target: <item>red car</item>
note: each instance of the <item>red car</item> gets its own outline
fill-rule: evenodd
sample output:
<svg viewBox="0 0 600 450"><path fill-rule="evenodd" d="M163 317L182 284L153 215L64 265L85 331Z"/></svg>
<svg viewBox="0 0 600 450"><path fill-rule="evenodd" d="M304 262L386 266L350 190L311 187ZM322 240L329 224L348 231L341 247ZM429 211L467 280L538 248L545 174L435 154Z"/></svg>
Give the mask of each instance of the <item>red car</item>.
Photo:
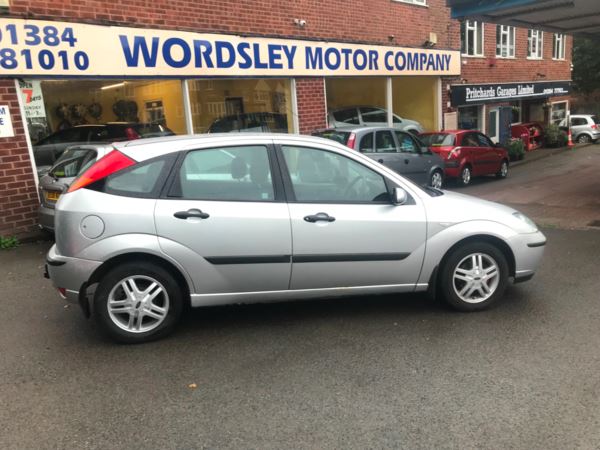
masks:
<svg viewBox="0 0 600 450"><path fill-rule="evenodd" d="M505 178L508 173L509 156L507 150L495 144L485 135L477 131L469 130L445 130L440 132L424 133L419 135L420 139L434 152L440 155L444 160L445 165L444 169L446 178L454 178L463 186L468 185L474 176L494 174L499 178Z"/></svg>

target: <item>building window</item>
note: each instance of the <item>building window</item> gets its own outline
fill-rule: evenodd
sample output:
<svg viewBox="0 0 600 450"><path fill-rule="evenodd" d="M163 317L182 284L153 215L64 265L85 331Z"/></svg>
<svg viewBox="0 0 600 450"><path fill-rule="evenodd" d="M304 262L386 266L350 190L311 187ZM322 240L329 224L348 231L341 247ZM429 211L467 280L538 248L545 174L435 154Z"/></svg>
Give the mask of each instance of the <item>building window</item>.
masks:
<svg viewBox="0 0 600 450"><path fill-rule="evenodd" d="M496 56L503 58L515 58L515 28L510 26L501 25L497 25L496 36Z"/></svg>
<svg viewBox="0 0 600 450"><path fill-rule="evenodd" d="M483 106L468 106L464 107L458 107L458 128L462 129L483 130L483 122L482 118L483 112Z"/></svg>
<svg viewBox="0 0 600 450"><path fill-rule="evenodd" d="M543 55L543 32L540 30L534 30L530 29L528 32L528 52L527 56L531 59L542 59Z"/></svg>
<svg viewBox="0 0 600 450"><path fill-rule="evenodd" d="M417 5L426 6L427 4L426 0L393 0L395 1L405 3L413 4Z"/></svg>
<svg viewBox="0 0 600 450"><path fill-rule="evenodd" d="M470 56L483 56L483 23L475 21L466 20L461 23L461 51L463 55Z"/></svg>
<svg viewBox="0 0 600 450"><path fill-rule="evenodd" d="M557 102L551 104L551 115L550 119L551 123L559 125L566 117L568 108L568 101L563 102Z"/></svg>
<svg viewBox="0 0 600 450"><path fill-rule="evenodd" d="M563 34L554 34L553 47L553 59L561 60L565 60L565 56L566 36Z"/></svg>

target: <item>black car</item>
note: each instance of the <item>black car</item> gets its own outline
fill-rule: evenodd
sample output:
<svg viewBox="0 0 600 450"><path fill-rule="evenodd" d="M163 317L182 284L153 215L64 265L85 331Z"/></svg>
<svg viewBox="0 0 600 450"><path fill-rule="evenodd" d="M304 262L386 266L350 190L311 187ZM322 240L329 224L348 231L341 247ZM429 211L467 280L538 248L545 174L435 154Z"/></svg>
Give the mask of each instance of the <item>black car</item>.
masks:
<svg viewBox="0 0 600 450"><path fill-rule="evenodd" d="M62 154L66 148L75 145L91 143L103 143L163 136L174 135L174 133L166 127L157 123L143 123L112 122L104 124L95 124L81 125L58 131L42 139L33 146L34 158L39 176L45 174L54 164Z"/></svg>
<svg viewBox="0 0 600 450"><path fill-rule="evenodd" d="M288 133L288 128L287 115L283 114L267 112L256 112L252 113L244 113L226 116L216 119L210 126L207 131L209 133L244 132L265 132Z"/></svg>

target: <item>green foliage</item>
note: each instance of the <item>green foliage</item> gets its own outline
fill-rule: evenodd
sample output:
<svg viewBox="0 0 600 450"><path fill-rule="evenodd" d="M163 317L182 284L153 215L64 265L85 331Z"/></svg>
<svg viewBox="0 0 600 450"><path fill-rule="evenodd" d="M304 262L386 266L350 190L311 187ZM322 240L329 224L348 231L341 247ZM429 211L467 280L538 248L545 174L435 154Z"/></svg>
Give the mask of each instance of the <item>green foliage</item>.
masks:
<svg viewBox="0 0 600 450"><path fill-rule="evenodd" d="M574 40L573 53L573 67L572 78L574 82L576 90L585 94L589 94L600 88L600 58L598 58L598 50L600 42L592 39L576 37Z"/></svg>
<svg viewBox="0 0 600 450"><path fill-rule="evenodd" d="M0 249L3 250L13 248L19 245L19 240L14 236L1 236L0 234Z"/></svg>
<svg viewBox="0 0 600 450"><path fill-rule="evenodd" d="M521 139L511 139L506 147L511 161L520 160L524 158L525 152L525 145Z"/></svg>
<svg viewBox="0 0 600 450"><path fill-rule="evenodd" d="M554 124L549 124L544 130L544 145L547 147L558 147L565 146L568 141L568 137L566 133L560 129L558 125Z"/></svg>

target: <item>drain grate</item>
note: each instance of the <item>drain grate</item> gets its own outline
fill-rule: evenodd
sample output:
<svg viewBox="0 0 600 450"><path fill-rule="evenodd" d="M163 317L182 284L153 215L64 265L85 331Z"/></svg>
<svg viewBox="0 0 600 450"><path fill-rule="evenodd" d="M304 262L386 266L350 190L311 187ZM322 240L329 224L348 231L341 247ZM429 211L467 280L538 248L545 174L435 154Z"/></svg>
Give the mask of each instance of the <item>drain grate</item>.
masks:
<svg viewBox="0 0 600 450"><path fill-rule="evenodd" d="M595 220L590 222L589 221L588 226L595 227L599 227L600 229L600 220Z"/></svg>

